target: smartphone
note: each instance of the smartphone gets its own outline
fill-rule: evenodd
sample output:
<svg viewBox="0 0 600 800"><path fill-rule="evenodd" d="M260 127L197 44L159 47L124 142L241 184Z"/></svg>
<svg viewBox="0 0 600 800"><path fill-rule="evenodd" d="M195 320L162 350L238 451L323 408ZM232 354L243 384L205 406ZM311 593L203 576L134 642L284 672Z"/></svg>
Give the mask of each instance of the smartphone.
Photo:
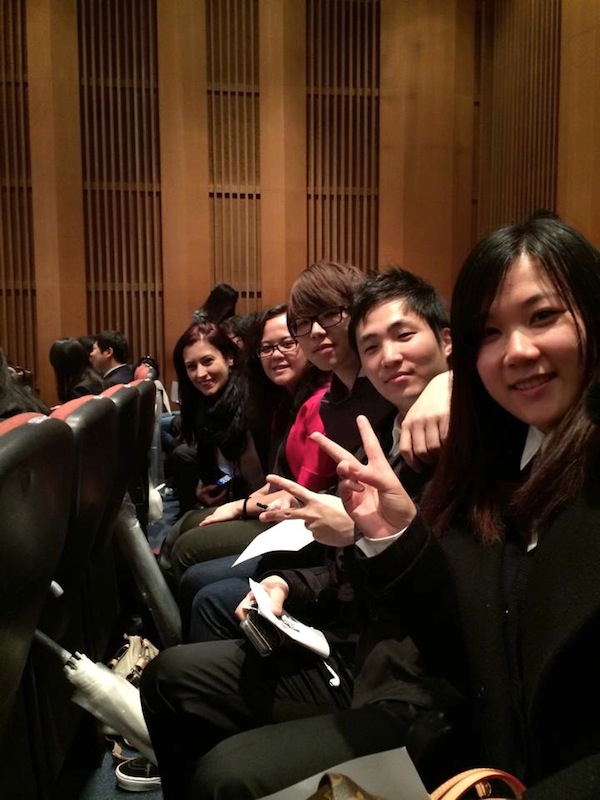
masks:
<svg viewBox="0 0 600 800"><path fill-rule="evenodd" d="M261 656L268 656L284 642L285 638L284 634L261 615L256 608L251 608L248 612L246 617L240 624L240 628Z"/></svg>
<svg viewBox="0 0 600 800"><path fill-rule="evenodd" d="M233 479L230 475L224 475L217 480L216 479L215 484L220 487L224 487L228 485Z"/></svg>

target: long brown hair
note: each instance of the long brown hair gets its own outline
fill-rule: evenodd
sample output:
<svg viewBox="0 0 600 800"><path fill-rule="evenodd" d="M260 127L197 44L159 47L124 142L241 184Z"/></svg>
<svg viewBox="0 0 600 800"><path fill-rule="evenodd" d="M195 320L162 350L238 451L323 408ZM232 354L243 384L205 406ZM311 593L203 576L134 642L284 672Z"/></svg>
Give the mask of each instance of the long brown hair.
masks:
<svg viewBox="0 0 600 800"><path fill-rule="evenodd" d="M424 503L423 511L438 535L459 519L468 521L481 541L490 542L503 538L506 502L499 494L499 485L518 476L518 460L527 428L497 404L483 387L476 366L483 321L509 268L520 255L528 255L547 276L570 312L579 315L583 328L579 333L583 363L583 388L578 400L548 437L529 477L515 493L510 504L510 512L523 532L541 534L558 511L582 488L591 441L597 437L596 429L585 415L584 390L597 373L600 349L600 253L582 234L556 218L544 215L532 217L524 223L503 228L486 236L469 255L456 282L451 307L454 379L448 439Z"/></svg>

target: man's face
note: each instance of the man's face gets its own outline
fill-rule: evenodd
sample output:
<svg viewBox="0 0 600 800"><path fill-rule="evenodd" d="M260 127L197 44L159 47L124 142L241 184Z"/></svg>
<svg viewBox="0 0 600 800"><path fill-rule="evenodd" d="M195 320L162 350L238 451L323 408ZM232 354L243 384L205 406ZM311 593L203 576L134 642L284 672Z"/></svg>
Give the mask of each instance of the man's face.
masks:
<svg viewBox="0 0 600 800"><path fill-rule="evenodd" d="M99 349L98 342L94 342L90 355L90 361L95 370L102 375L110 368L110 363L112 352L112 348L108 348L105 352Z"/></svg>
<svg viewBox="0 0 600 800"><path fill-rule="evenodd" d="M450 333L448 329L444 329L440 343L426 321L408 309L402 299L393 299L374 306L358 324L356 330L357 346L363 370L378 392L397 407L400 413L405 414L432 378L447 369L447 359L451 352Z"/></svg>

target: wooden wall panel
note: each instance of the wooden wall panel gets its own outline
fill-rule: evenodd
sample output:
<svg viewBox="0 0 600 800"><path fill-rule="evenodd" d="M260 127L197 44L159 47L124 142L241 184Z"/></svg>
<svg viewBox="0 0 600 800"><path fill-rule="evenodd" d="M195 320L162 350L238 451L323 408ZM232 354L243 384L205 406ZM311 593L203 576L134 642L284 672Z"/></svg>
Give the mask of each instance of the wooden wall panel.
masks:
<svg viewBox="0 0 600 800"><path fill-rule="evenodd" d="M558 158L557 210L560 215L580 229L593 240L596 246L600 246L600 91L598 77L600 70L600 0L569 0L562 5L559 139Z"/></svg>
<svg viewBox="0 0 600 800"><path fill-rule="evenodd" d="M32 370L36 370L35 333L35 280L33 256L33 228L31 202L31 177L29 153L29 112L27 82L25 9L25 0L11 0L0 5L0 345L9 359Z"/></svg>
<svg viewBox="0 0 600 800"><path fill-rule="evenodd" d="M213 285L223 282L233 285L241 294L237 309L240 314L258 308L261 294L260 277L260 162L258 12L258 0L206 0L206 41L208 108L212 273Z"/></svg>
<svg viewBox="0 0 600 800"><path fill-rule="evenodd" d="M174 379L172 352L177 339L190 322L192 313L208 295L212 284L212 266L209 203L207 82L205 39L205 0L158 0L158 62L163 255L165 342L165 361L163 365L166 387Z"/></svg>
<svg viewBox="0 0 600 800"><path fill-rule="evenodd" d="M306 0L307 74L308 258L309 262L322 259L352 263L363 269L376 269L378 255L379 157L380 0Z"/></svg>
<svg viewBox="0 0 600 800"><path fill-rule="evenodd" d="M66 336L78 336L88 332L86 311L84 231L82 207L82 187L77 24L76 0L57 3L52 0L28 0L26 5L28 66L30 146L36 294L36 341L39 387L46 402L53 403L55 399L54 374L48 360L49 347L55 339Z"/></svg>
<svg viewBox="0 0 600 800"><path fill-rule="evenodd" d="M81 114L89 333L109 328L119 330L129 339L132 360L148 353L163 362L162 247L159 146L156 9L154 0L134 0L126 4L117 0L79 0L79 29L81 88Z"/></svg>
<svg viewBox="0 0 600 800"><path fill-rule="evenodd" d="M414 0L410 3L382 0L381 21L381 99L379 264L397 263L422 275L433 283L448 298L454 275L471 244L472 159L474 88L474 25L473 4L467 0Z"/></svg>
<svg viewBox="0 0 600 800"><path fill-rule="evenodd" d="M560 0L537 0L527 3L511 0L501 3L482 0L482 47L479 196L478 233L482 234L498 226L519 221L538 208L556 208L556 192L560 50Z"/></svg>
<svg viewBox="0 0 600 800"><path fill-rule="evenodd" d="M286 301L291 283L308 264L307 249L306 155L307 145L306 116L306 52L304 3L293 0L261 0L259 7L260 95L260 153L261 175L260 258L262 307Z"/></svg>

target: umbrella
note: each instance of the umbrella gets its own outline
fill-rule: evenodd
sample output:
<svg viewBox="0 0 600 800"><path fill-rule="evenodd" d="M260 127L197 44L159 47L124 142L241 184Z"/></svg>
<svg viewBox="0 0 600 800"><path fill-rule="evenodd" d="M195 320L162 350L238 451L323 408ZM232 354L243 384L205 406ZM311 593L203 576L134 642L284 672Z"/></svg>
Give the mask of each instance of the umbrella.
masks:
<svg viewBox="0 0 600 800"><path fill-rule="evenodd" d="M141 703L138 689L121 676L116 674L103 664L93 662L86 656L78 652L72 654L37 629L34 638L59 657L63 664L66 677L76 690L72 700L90 713L104 724L118 733L152 762L157 763L141 708Z"/></svg>

